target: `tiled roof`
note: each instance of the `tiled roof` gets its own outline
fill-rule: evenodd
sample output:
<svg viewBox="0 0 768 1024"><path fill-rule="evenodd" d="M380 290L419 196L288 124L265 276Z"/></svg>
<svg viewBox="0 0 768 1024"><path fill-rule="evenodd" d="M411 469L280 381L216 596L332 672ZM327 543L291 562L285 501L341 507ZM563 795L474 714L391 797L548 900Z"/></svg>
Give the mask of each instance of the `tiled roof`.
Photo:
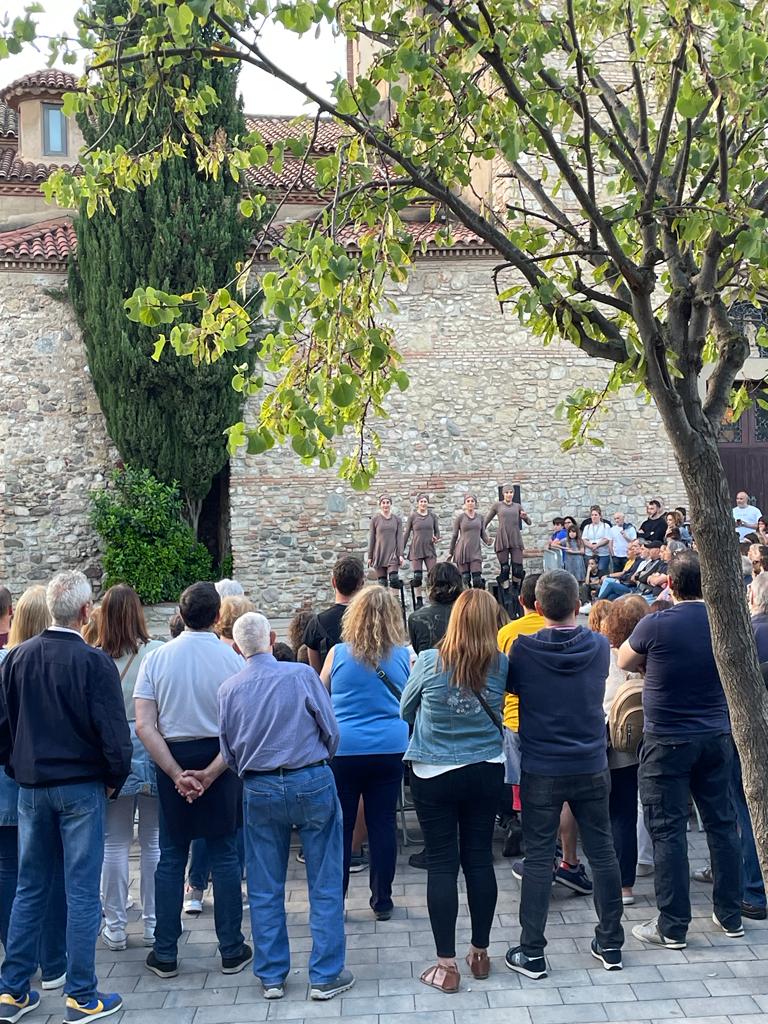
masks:
<svg viewBox="0 0 768 1024"><path fill-rule="evenodd" d="M75 90L77 83L76 77L70 72L54 68L36 71L25 75L11 83L0 91L0 100L16 110L20 101L28 97L53 95L60 96L63 92Z"/></svg>
<svg viewBox="0 0 768 1024"><path fill-rule="evenodd" d="M4 146L0 151L0 185L7 183L33 184L45 181L53 171L58 169L63 165L29 161L23 161L19 159L17 149ZM74 171L79 173L79 166L74 166ZM73 170L73 166L65 165L68 170Z"/></svg>
<svg viewBox="0 0 768 1024"><path fill-rule="evenodd" d="M494 247L464 225L455 223L449 225L453 243L450 247L441 242L437 243L437 231L446 229L446 223L435 222L406 222L405 229L414 242L416 259L420 255L423 247L431 254L458 255L479 254L496 251ZM337 232L336 238L350 250L357 249L359 240L363 234L375 230L367 227L346 226ZM260 262L268 260L271 249L281 241L283 224L276 224L271 227L258 252L257 257Z"/></svg>
<svg viewBox="0 0 768 1024"><path fill-rule="evenodd" d="M267 146L288 138L296 138L306 134L309 140L314 137L313 152L319 154L335 152L340 138L349 132L344 126L330 119L320 118L315 134L315 119L307 117L272 117L249 115L245 114L248 131L259 131Z"/></svg>
<svg viewBox="0 0 768 1024"><path fill-rule="evenodd" d="M17 137L18 133L18 120L16 112L9 107L5 103L0 103L0 139L13 139Z"/></svg>
<svg viewBox="0 0 768 1024"><path fill-rule="evenodd" d="M30 226L0 233L0 264L43 265L64 265L76 247L76 236L71 221L65 217L36 223Z"/></svg>

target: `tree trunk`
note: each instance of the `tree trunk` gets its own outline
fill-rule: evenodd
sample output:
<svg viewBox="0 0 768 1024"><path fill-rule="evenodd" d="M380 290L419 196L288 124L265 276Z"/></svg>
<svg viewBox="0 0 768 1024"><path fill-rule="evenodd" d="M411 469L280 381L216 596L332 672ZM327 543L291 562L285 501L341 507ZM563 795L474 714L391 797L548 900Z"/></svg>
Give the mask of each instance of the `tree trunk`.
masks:
<svg viewBox="0 0 768 1024"><path fill-rule="evenodd" d="M729 706L733 735L741 760L744 788L752 820L757 850L764 879L768 880L768 801L766 797L766 766L768 762L768 694L759 668L755 641L746 600L740 558L725 475L715 439L697 433L696 451L690 451L678 433L669 431L679 469L687 491L696 546L701 559L703 592L708 611L714 654Z"/></svg>
<svg viewBox="0 0 768 1024"><path fill-rule="evenodd" d="M186 516L187 520L195 536L198 537L198 531L200 516L203 504L203 499L194 499L185 494Z"/></svg>

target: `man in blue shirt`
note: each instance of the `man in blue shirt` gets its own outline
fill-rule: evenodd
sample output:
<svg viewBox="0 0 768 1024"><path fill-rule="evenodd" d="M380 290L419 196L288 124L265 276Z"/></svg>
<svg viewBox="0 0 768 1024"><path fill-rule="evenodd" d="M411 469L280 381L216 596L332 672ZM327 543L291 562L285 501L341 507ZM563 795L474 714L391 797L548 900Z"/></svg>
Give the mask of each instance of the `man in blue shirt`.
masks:
<svg viewBox="0 0 768 1024"><path fill-rule="evenodd" d="M691 917L686 829L690 794L694 798L705 828L712 857L714 922L730 938L742 937L741 908L741 854L734 807L729 794L734 752L727 704L712 651L708 615L702 598L700 560L695 552L685 550L672 559L668 570L674 608L644 617L619 651L618 667L628 671L646 670L643 693L644 739L640 752L639 789L647 828L653 840L658 918L632 928L636 939L677 950L686 948L686 936Z"/></svg>
<svg viewBox="0 0 768 1024"><path fill-rule="evenodd" d="M623 944L621 882L611 831L609 812L610 775L608 770L603 699L609 664L608 639L578 625L579 597L577 580L565 570L552 570L541 575L535 589L535 610L545 618L545 628L531 636L519 636L510 650L507 690L519 696L522 825L526 851L520 904L521 944L506 953L506 967L533 979L546 977L545 929L552 883L552 867L562 806L567 801L577 822L594 877L594 901L599 919L590 953L608 970L622 969L621 948Z"/></svg>
<svg viewBox="0 0 768 1024"><path fill-rule="evenodd" d="M271 655L275 636L264 616L249 612L238 619L232 631L235 642L248 664L219 690L219 726L222 758L244 782L244 823L248 889L254 945L253 970L262 983L265 999L280 999L291 967L284 898L291 826L298 826L306 864L313 946L308 965L312 999L327 1000L353 987L354 975L344 968L345 950L343 882L342 817L333 774L328 764L338 746L339 734L329 694L311 667L293 663L280 663Z"/></svg>

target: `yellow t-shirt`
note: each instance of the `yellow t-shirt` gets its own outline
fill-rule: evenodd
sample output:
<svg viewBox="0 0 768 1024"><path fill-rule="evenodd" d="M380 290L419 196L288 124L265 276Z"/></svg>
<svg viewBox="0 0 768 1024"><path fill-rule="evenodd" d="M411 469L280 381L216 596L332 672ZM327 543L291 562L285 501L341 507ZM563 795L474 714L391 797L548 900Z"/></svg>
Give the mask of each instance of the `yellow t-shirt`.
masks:
<svg viewBox="0 0 768 1024"><path fill-rule="evenodd" d="M532 635L546 626L545 618L536 612L526 612L524 616L509 623L499 631L497 641L500 650L508 656L516 638L521 635ZM519 728L519 699L517 695L507 694L505 698L503 720L504 726L516 732Z"/></svg>

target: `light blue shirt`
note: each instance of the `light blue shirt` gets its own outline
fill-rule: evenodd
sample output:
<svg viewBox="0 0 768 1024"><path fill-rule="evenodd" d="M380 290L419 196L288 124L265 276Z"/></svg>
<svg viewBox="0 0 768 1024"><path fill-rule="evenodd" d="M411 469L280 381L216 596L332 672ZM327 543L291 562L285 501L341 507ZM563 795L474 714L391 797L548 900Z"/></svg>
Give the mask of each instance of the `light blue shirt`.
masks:
<svg viewBox="0 0 768 1024"><path fill-rule="evenodd" d="M132 697L156 701L158 711L158 730L165 739L171 741L219 737L218 708L218 689L224 681L242 670L245 663L243 658L212 632L187 630L143 658Z"/></svg>
<svg viewBox="0 0 768 1024"><path fill-rule="evenodd" d="M398 753L404 752L408 742L408 727L399 717L399 699L394 696L372 668L354 659L347 643L334 646L331 679L331 697L340 735L337 756ZM410 660L407 647L395 647L379 665L398 690L402 691L408 677Z"/></svg>

